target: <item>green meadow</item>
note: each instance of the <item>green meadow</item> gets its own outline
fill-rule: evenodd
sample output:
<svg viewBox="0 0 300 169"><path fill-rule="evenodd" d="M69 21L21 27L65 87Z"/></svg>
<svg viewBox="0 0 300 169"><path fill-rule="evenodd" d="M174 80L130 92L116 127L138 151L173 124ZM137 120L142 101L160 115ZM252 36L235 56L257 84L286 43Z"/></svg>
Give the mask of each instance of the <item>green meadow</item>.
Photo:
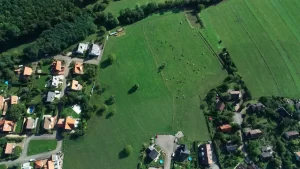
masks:
<svg viewBox="0 0 300 169"><path fill-rule="evenodd" d="M299 76L300 72L299 58L300 48L300 36L299 23L300 19L299 12L300 2L296 0L285 1L277 0L267 1L269 0L230 0L204 10L200 15L206 26L203 32L214 30L214 33L222 40L223 46L227 48L230 53L233 60L237 67L239 72L245 81L255 99L261 96L272 95L294 97L300 95L300 80ZM216 45L217 41L211 41L212 45ZM213 34L211 31L206 34Z"/></svg>
<svg viewBox="0 0 300 169"><path fill-rule="evenodd" d="M78 140L66 140L64 149L65 153L64 169L78 169L85 168L94 169L103 168L107 169L126 168L136 168L139 152L143 143L148 143L150 138L158 134L173 134L179 130L183 131L188 140L206 140L210 139L204 116L199 107L202 100L208 90L220 84L227 75L217 59L201 39L199 33L200 29L192 29L183 12L175 13L167 13L154 15L132 25L125 27L126 35L119 37L109 37L105 47L104 56L100 64L100 72L97 81L103 86L107 86L105 91L101 96L93 94L91 102L95 104L101 104L112 95L116 95L116 103L108 107L107 113L113 110L117 111L112 117L93 117L88 123L88 130L86 135ZM129 157L124 158L120 152L127 144L131 144L134 150ZM112 65L107 65L107 55L113 53L118 57ZM135 84L139 84L138 90L132 93L128 92ZM162 65L166 66L160 73L158 69Z"/></svg>

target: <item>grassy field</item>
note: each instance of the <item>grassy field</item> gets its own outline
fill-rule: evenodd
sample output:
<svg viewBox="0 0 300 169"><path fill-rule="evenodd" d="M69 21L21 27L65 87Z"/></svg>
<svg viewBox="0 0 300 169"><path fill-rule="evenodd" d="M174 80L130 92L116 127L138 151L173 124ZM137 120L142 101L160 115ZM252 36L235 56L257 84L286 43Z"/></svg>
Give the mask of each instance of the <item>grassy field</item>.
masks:
<svg viewBox="0 0 300 169"><path fill-rule="evenodd" d="M41 153L50 151L55 149L57 145L57 141L55 140L31 140L29 144L27 155L32 155Z"/></svg>
<svg viewBox="0 0 300 169"><path fill-rule="evenodd" d="M100 117L96 117L89 121L88 131L85 137L74 141L66 140L64 167L66 169L73 169L88 168L92 169L103 168L107 169L124 168L135 168L138 161L138 156L142 143L149 142L149 139L157 134L172 134L179 130L183 131L189 140L209 140L209 136L204 117L199 108L201 97L211 88L219 84L226 77L226 73L222 69L217 59L211 52L200 38L198 29L191 29L183 13L166 13L163 15L155 15L125 28L126 35L119 37L110 37L106 45L100 71L98 82L109 87L101 97L94 95L91 101L95 104L101 104L106 99L112 95L116 95L116 103L109 107L109 111L116 109L116 114L110 118ZM131 144L134 149L133 153L127 158L121 158L120 153L126 144ZM109 53L115 53L117 57L116 63L109 66L105 65L105 60ZM138 83L140 87L136 92L129 94L128 93L132 86ZM158 67L166 62L166 66L162 73L158 73Z"/></svg>
<svg viewBox="0 0 300 169"><path fill-rule="evenodd" d="M215 30L222 41L224 46L228 49L239 71L255 98L265 95L277 95L295 97L300 94L300 77L299 79L300 70L298 53L300 52L300 30L298 30L300 18L299 13L300 1L294 0L286 1L274 0L270 1L266 0L230 0L202 11L201 16L205 24L208 31ZM213 46L218 42L214 41Z"/></svg>

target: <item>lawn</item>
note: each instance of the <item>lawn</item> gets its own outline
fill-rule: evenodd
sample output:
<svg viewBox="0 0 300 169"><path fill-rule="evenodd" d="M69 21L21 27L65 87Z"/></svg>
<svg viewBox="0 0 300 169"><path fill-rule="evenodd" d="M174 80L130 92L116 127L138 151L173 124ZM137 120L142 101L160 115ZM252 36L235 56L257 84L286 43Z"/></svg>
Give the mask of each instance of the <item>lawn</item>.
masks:
<svg viewBox="0 0 300 169"><path fill-rule="evenodd" d="M211 52L199 36L199 29L191 29L183 13L166 13L162 15L154 15L135 24L125 27L126 35L119 37L109 37L104 53L104 57L101 64L100 74L97 80L100 84L109 86L102 96L93 95L91 102L99 105L112 95L116 95L116 103L109 107L109 111L116 109L116 114L110 118L100 117L94 117L88 123L88 131L84 138L75 141L67 140L64 149L65 153L64 168L71 169L88 168L92 169L103 168L107 169L124 168L136 168L139 153L142 143L149 142L149 139L157 134L171 134L181 129L189 140L210 140L204 117L199 108L200 101L207 91L219 84L226 76L217 59ZM130 157L122 158L119 154L126 144L131 144L134 149ZM109 66L105 67L105 60L110 53L115 53L117 57L116 62ZM139 89L131 94L127 93L135 83L140 85ZM158 74L158 67L166 62L166 67Z"/></svg>
<svg viewBox="0 0 300 169"><path fill-rule="evenodd" d="M29 144L27 155L32 155L39 154L45 152L51 151L55 149L57 145L57 141L55 140L31 140Z"/></svg>
<svg viewBox="0 0 300 169"><path fill-rule="evenodd" d="M201 15L208 31L214 30L222 41L223 45L228 49L241 75L255 98L265 95L278 95L282 96L295 97L300 94L300 81L299 77L300 71L299 59L298 55L300 51L300 30L298 30L300 17L297 12L300 6L300 1L294 0L286 1L274 0L270 1L264 0L256 0L252 1L248 0L243 1L237 0L231 0L209 8L203 11ZM212 46L216 46L216 40Z"/></svg>
<svg viewBox="0 0 300 169"><path fill-rule="evenodd" d="M17 121L17 125L15 129L15 133L21 133L22 131L24 119L22 118Z"/></svg>
<svg viewBox="0 0 300 169"><path fill-rule="evenodd" d="M78 114L70 107L68 107L64 109L62 113L63 114L67 117L68 116L72 116L74 118L80 118L80 114Z"/></svg>

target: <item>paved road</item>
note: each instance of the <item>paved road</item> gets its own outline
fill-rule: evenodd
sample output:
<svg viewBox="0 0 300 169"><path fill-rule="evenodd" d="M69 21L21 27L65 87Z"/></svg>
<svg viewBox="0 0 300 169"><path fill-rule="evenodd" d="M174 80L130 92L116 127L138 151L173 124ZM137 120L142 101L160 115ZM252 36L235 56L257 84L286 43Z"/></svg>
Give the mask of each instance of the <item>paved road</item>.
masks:
<svg viewBox="0 0 300 169"><path fill-rule="evenodd" d="M166 154L164 164L164 169L171 169L171 161L172 161L171 157L172 153L176 150L177 146L175 142L174 143L175 137L176 136L168 135L158 135L156 139L155 144L159 146Z"/></svg>
<svg viewBox="0 0 300 169"><path fill-rule="evenodd" d="M55 150L39 154L30 156L27 156L28 146L30 141L33 140L44 140L53 139L57 139L57 135L55 131L53 134L47 134L39 136L31 136L25 139L24 145L23 148L22 153L18 159L11 161L0 162L0 166L2 164L10 166L27 162L31 159L44 159L49 157L52 155L57 153L62 150L62 139L58 139L57 144L57 146Z"/></svg>

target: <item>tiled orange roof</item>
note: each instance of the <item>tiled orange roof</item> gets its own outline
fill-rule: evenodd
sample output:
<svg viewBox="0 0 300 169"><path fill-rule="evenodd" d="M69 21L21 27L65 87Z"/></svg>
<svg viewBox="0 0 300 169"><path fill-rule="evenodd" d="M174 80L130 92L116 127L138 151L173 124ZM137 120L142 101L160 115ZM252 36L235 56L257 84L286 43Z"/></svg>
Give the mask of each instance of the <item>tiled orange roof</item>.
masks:
<svg viewBox="0 0 300 169"><path fill-rule="evenodd" d="M220 130L224 132L227 132L231 130L231 126L229 124L225 124L225 125L220 126Z"/></svg>
<svg viewBox="0 0 300 169"><path fill-rule="evenodd" d="M24 70L23 75L32 75L33 70L31 70L33 69L29 67L25 67Z"/></svg>
<svg viewBox="0 0 300 169"><path fill-rule="evenodd" d="M82 85L81 84L80 85L78 81L74 80L72 80L72 82L71 89L74 90L81 90L82 89Z"/></svg>
<svg viewBox="0 0 300 169"><path fill-rule="evenodd" d="M55 68L57 71L61 71L61 61L56 61Z"/></svg>
<svg viewBox="0 0 300 169"><path fill-rule="evenodd" d="M18 104L18 96L11 96L11 104Z"/></svg>
<svg viewBox="0 0 300 169"><path fill-rule="evenodd" d="M207 153L205 154L207 154L208 164L212 164L213 160L212 162L212 156L211 145L210 144L206 144L206 149Z"/></svg>
<svg viewBox="0 0 300 169"><path fill-rule="evenodd" d="M6 146L5 150L5 154L12 154L13 150L15 146L15 144L13 143L7 143Z"/></svg>
<svg viewBox="0 0 300 169"><path fill-rule="evenodd" d="M74 73L77 74L83 74L84 73L83 68L83 66L81 62L76 62L74 68Z"/></svg>
<svg viewBox="0 0 300 169"><path fill-rule="evenodd" d="M42 167L46 166L48 160L46 159L42 160L35 161L35 168L44 168Z"/></svg>
<svg viewBox="0 0 300 169"><path fill-rule="evenodd" d="M65 123L65 130L73 130L74 129L75 121L72 117L67 117Z"/></svg>
<svg viewBox="0 0 300 169"><path fill-rule="evenodd" d="M14 125L14 122L6 120L5 120L3 125L3 129L1 129L5 132L9 132L13 131L15 123Z"/></svg>
<svg viewBox="0 0 300 169"><path fill-rule="evenodd" d="M48 169L54 169L54 162L49 160L48 163Z"/></svg>

